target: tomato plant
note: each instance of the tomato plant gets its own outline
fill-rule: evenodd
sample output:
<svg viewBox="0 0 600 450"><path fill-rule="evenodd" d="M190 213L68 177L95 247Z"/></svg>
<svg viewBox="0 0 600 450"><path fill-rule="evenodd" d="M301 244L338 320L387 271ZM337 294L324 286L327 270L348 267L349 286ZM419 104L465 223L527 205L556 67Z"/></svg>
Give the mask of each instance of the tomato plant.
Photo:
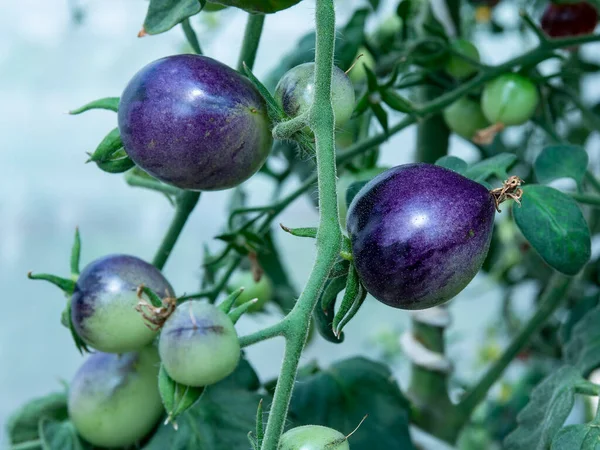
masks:
<svg viewBox="0 0 600 450"><path fill-rule="evenodd" d="M599 414L577 414L582 397L598 397L600 296L599 259L591 248L600 231L600 179L589 153L598 130L598 103L589 87L599 67L584 47L600 39L595 33L597 2L529 3L505 0L489 22L477 20L482 10L489 17L498 0L373 1L354 9L340 0L314 0L315 26L267 73L253 73L260 43L272 23L312 4L298 0L150 0L140 37L156 35L180 26L193 54L167 55L139 69L118 97L100 98L70 112L75 115L98 109L114 112L114 125L88 157L107 176L121 175L129 185L160 194L174 206L173 218L150 263L127 255L100 255L80 271L82 239L76 230L68 276L30 272L29 278L54 283L67 297L60 318L81 354L92 351L65 389L31 401L15 412L6 426L12 450L118 448L208 450L341 450L436 449L445 444L462 449L561 450L592 448L598 439ZM184 231L199 202L216 190L227 190L226 219L217 235L202 236L206 245L198 250L199 286L190 292L175 291L162 271ZM223 8L248 19L236 68L203 53L205 35L195 32L204 23L195 17ZM456 339L446 337L454 314L473 325L479 336L457 352ZM271 339L282 343L281 369L265 368L257 353L270 347L250 347ZM516 53L494 65L488 33L498 42L518 42ZM295 284L303 268L295 250L315 248L314 263L302 289ZM314 350L336 358L327 368L308 360L304 348L319 338L327 341ZM351 345L362 338L368 357L340 357L334 345ZM305 198L303 214L281 216L300 198ZM504 17L520 18L519 27L505 23ZM479 311L492 311L493 323L488 323ZM281 242L299 242L293 252ZM410 322L411 327L385 327Z"/></svg>

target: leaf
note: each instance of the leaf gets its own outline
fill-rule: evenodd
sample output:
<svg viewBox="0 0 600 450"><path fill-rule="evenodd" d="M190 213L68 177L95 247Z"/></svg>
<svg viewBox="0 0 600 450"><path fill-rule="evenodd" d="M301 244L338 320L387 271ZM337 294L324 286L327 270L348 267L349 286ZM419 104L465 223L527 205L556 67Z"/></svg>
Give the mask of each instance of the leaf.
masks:
<svg viewBox="0 0 600 450"><path fill-rule="evenodd" d="M168 415L167 422L176 423L176 419L183 413L193 406L201 397L205 389L204 387L196 387L186 386L176 382L168 374L161 363L158 380L159 391L163 404Z"/></svg>
<svg viewBox="0 0 600 450"><path fill-rule="evenodd" d="M61 422L44 418L39 422L39 434L43 450L84 450L84 445L78 435L74 425L70 421L66 420Z"/></svg>
<svg viewBox="0 0 600 450"><path fill-rule="evenodd" d="M514 205L513 210L514 218L522 233L548 265L561 272L568 275L576 275L589 260L591 253L591 242L589 229L581 211L575 201L560 191L546 186L536 185L530 185L523 188L522 206Z"/></svg>
<svg viewBox="0 0 600 450"><path fill-rule="evenodd" d="M42 418L46 418L59 421L64 420L68 418L67 405L67 396L65 392L48 394L47 396L35 399L27 403L9 417L6 427L9 440L11 444L17 444L23 442L35 440L39 438L39 423Z"/></svg>
<svg viewBox="0 0 600 450"><path fill-rule="evenodd" d="M264 245L257 254L260 265L273 283L274 291L273 300L280 308L284 313L288 313L293 307L298 294L292 285L286 270L279 256L278 251L273 241L272 230L264 235Z"/></svg>
<svg viewBox="0 0 600 450"><path fill-rule="evenodd" d="M388 134L389 129L388 124L388 114L380 104L371 104L371 109L373 112L376 118L382 127L385 133Z"/></svg>
<svg viewBox="0 0 600 450"><path fill-rule="evenodd" d="M396 111L404 113L412 113L414 110L414 108L410 101L406 99L394 91L390 89L382 89L380 92L383 102L387 104L391 108Z"/></svg>
<svg viewBox="0 0 600 450"><path fill-rule="evenodd" d="M120 99L119 97L108 97L93 101L79 108L70 111L69 114L73 115L77 115L90 110L99 109L108 110L112 111L117 112Z"/></svg>
<svg viewBox="0 0 600 450"><path fill-rule="evenodd" d="M596 424L584 424L582 425L572 425L562 428L557 434L552 443L551 450L600 450L600 427Z"/></svg>
<svg viewBox="0 0 600 450"><path fill-rule="evenodd" d="M503 449L508 450L546 450L549 446L557 432L561 428L572 409L575 397L575 385L583 380L576 367L566 366L555 371L541 382L532 392L530 400L517 417L519 426L505 440Z"/></svg>
<svg viewBox="0 0 600 450"><path fill-rule="evenodd" d="M589 158L587 153L582 147L571 145L557 145L546 147L540 154L535 161L534 168L537 179L540 183L547 183L559 178L571 178L576 181L579 186L586 172Z"/></svg>
<svg viewBox="0 0 600 450"><path fill-rule="evenodd" d="M144 21L143 30L146 34L155 35L167 31L177 25L185 19L190 17L200 12L202 8L200 0L150 0L150 2L145 20Z"/></svg>
<svg viewBox="0 0 600 450"><path fill-rule="evenodd" d="M468 169L468 165L465 161L460 158L452 156L444 156L436 161L435 164L436 165L452 170L460 174L464 174Z"/></svg>
<svg viewBox="0 0 600 450"><path fill-rule="evenodd" d="M211 3L215 3L227 6L231 6L239 8L251 13L266 13L268 14L277 12L281 10L286 9L300 2L302 0L211 0Z"/></svg>
<svg viewBox="0 0 600 450"><path fill-rule="evenodd" d="M596 306L595 308L585 314L582 319L573 326L570 338L564 347L564 358L566 362L580 369L585 376L600 365L600 328L598 324L600 320L600 306Z"/></svg>
<svg viewBox="0 0 600 450"><path fill-rule="evenodd" d="M600 296L600 292L593 295L579 299L575 305L570 308L566 319L562 324L559 331L559 337L561 342L565 345L568 343L572 336L573 328L592 310L599 304Z"/></svg>
<svg viewBox="0 0 600 450"><path fill-rule="evenodd" d="M505 153L501 153L492 157L471 165L464 174L464 175L473 180L479 182L483 182L493 175L502 180L504 180L508 178L507 170L516 162L517 158L514 154Z"/></svg>
<svg viewBox="0 0 600 450"><path fill-rule="evenodd" d="M335 363L328 369L299 379L295 386L290 407L289 420L291 426L314 424L331 427L345 434L349 433L357 426L364 416L368 414L367 418L351 438L351 450L386 450L395 449L410 450L414 449L409 432L409 401L403 396L388 367L361 357L356 357Z"/></svg>
<svg viewBox="0 0 600 450"><path fill-rule="evenodd" d="M169 425L161 425L151 439L142 449L147 450L194 450L198 449L207 450L247 450L249 446L247 436L249 431L255 429L255 419L257 406L261 398L270 401L268 394L261 394L257 392L259 385L255 372L247 362L243 359L234 373L219 383L207 387L205 392L199 401L178 419L178 430L176 431Z"/></svg>

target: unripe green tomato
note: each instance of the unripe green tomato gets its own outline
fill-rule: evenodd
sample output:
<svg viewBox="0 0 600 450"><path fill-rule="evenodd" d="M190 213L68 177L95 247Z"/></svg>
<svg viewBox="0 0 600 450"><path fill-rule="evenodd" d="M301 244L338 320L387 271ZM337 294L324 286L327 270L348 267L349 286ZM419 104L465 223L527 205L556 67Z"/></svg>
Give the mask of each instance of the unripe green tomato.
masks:
<svg viewBox="0 0 600 450"><path fill-rule="evenodd" d="M488 83L485 87L482 94L481 104L482 110L487 119L493 124L500 123L508 126L515 125L520 125L528 121L533 115L539 102L539 95L536 87L532 81L519 74L512 73L502 75Z"/></svg>
<svg viewBox="0 0 600 450"><path fill-rule="evenodd" d="M372 54L364 47L360 47L355 58L356 62L353 68L349 71L348 75L351 81L355 84L361 84L366 82L366 73L365 66L372 70L376 69L375 68L376 62ZM362 55L357 61L356 58L362 54Z"/></svg>
<svg viewBox="0 0 600 450"><path fill-rule="evenodd" d="M94 353L87 359L77 372L69 387L68 402L69 417L80 435L87 441L96 446L111 448L129 447L146 436L154 427L164 411L159 393L157 380L160 362L156 348L151 346L140 351L121 354Z"/></svg>
<svg viewBox="0 0 600 450"><path fill-rule="evenodd" d="M236 331L230 318L222 311L213 305L199 301L189 301L179 305L171 316L166 321L161 331L159 343L159 351L162 363L169 376L178 383L189 386L204 386L216 383L233 372L237 366L240 358L240 346Z"/></svg>
<svg viewBox="0 0 600 450"><path fill-rule="evenodd" d="M445 69L448 74L457 79L465 78L477 72L478 68L468 61L452 53L451 53L446 63ZM480 62L480 56L478 50L474 44L467 40L463 39L457 39L451 42L451 46L453 50L470 58L470 59Z"/></svg>
<svg viewBox="0 0 600 450"><path fill-rule="evenodd" d="M385 52L389 51L401 32L403 24L401 18L396 14L392 14L382 21L381 23L374 32L372 36L372 40L374 45Z"/></svg>
<svg viewBox="0 0 600 450"><path fill-rule="evenodd" d="M346 194L349 187L355 182L368 181L388 169L387 167L375 167L356 173L350 172L346 172L342 175L340 177L337 184L337 195L338 209L340 224L345 230L348 208L346 198Z"/></svg>
<svg viewBox="0 0 600 450"><path fill-rule="evenodd" d="M347 438L341 433L334 429L322 426L314 425L309 425L294 428L283 434L280 443L280 450L350 450Z"/></svg>
<svg viewBox="0 0 600 450"><path fill-rule="evenodd" d="M311 62L299 65L286 72L276 86L275 99L289 117L295 117L307 112L313 102L315 87L314 83L315 73L315 64ZM350 118L354 110L355 97L353 84L346 74L339 68L334 65L332 77L332 102L334 111L336 128L344 125Z"/></svg>
<svg viewBox="0 0 600 450"><path fill-rule="evenodd" d="M443 111L443 116L449 128L454 132L466 139L470 140L475 136L476 132L491 125L482 112L480 103L465 96L461 98L452 104Z"/></svg>
<svg viewBox="0 0 600 450"><path fill-rule="evenodd" d="M271 281L264 273L259 282L255 282L252 272L248 271L244 271L238 273L232 280L229 287L231 293L232 292L242 287L245 289L236 300L235 306L239 306L248 302L254 299L258 299L256 303L247 310L250 312L257 312L262 310L265 304L271 300L273 295L273 290Z"/></svg>

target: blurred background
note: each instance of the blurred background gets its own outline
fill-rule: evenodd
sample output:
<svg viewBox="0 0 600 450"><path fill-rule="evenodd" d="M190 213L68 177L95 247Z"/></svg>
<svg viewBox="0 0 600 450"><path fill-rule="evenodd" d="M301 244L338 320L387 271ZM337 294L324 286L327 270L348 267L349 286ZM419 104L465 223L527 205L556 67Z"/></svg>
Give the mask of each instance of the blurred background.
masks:
<svg viewBox="0 0 600 450"><path fill-rule="evenodd" d="M109 253L127 253L150 260L173 215L171 204L156 193L128 187L120 175L109 175L86 163L86 151L92 151L109 130L116 126L116 113L96 110L77 117L66 112L97 98L119 95L127 82L139 68L157 58L188 49L180 27L155 37L137 38L148 5L144 0L22 0L3 3L0 18L0 257L0 286L2 294L0 321L0 448L5 444L4 423L9 414L28 399L61 389L61 381L68 381L82 361L59 317L66 299L50 284L26 280L28 270L67 275L70 248L76 226L80 227L83 242L82 265ZM486 348L479 347L488 325L499 315L502 293L491 280L481 274L450 306L455 321L449 331L450 354L457 379L470 379L503 347L501 340ZM304 363L314 359L323 364L355 354L386 360L398 375L401 383L405 382L405 360L400 353L398 338L408 323L408 312L390 309L370 299L346 330L346 342L338 347L316 337L305 354ZM226 218L228 192L204 193L164 270L178 294L199 290L202 245L220 233ZM259 78L265 76L313 25L314 1L306 0L297 6L267 18L254 72ZM205 54L235 66L247 14L231 8L218 13L198 15L193 21ZM300 289L311 267L314 247L278 230L274 233L296 287ZM498 63L523 50L522 36L477 34L475 40L485 63ZM282 348L281 342L271 341L248 348L248 357L265 380L278 374ZM381 165L395 165L413 160L415 130L411 127L382 146ZM293 227L316 225L318 216L310 201L303 196L280 216L280 222ZM251 204L259 205L269 200L270 182L259 174L247 183ZM242 318L237 329L244 335L277 320L279 312ZM478 155L468 144L453 138L451 153L471 162ZM527 312L534 287L526 284L519 288L517 311ZM360 0L337 1L339 23L346 21ZM509 24L517 21L516 8L498 6L497 20ZM389 14L398 2L386 1L381 8L380 15ZM592 140L588 148L592 161L596 161L598 143ZM600 86L589 83L586 95L599 96ZM598 54L598 44L586 47L588 54ZM284 189L294 189L295 180Z"/></svg>

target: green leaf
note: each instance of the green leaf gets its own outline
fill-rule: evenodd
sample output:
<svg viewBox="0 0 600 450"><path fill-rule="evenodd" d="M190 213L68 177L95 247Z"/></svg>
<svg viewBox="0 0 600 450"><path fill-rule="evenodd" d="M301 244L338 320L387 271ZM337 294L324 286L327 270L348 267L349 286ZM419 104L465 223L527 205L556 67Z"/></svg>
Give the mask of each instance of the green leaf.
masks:
<svg viewBox="0 0 600 450"><path fill-rule="evenodd" d="M536 185L524 186L520 208L516 203L513 207L514 218L522 233L549 266L567 275L576 275L588 261L591 255L591 242L589 229L581 211L575 201L560 191L546 186Z"/></svg>
<svg viewBox="0 0 600 450"><path fill-rule="evenodd" d="M24 405L10 416L7 422L6 429L10 443L14 445L20 443L39 439L39 421L44 418L60 421L68 419L67 404L67 396L64 391L59 393L53 393L46 396L32 400Z"/></svg>
<svg viewBox="0 0 600 450"><path fill-rule="evenodd" d="M468 169L468 165L465 161L460 158L452 156L444 156L436 161L435 164L436 165L452 170L460 174L465 174Z"/></svg>
<svg viewBox="0 0 600 450"><path fill-rule="evenodd" d="M150 0L150 2L145 20L144 19L143 31L150 35L155 35L167 31L183 21L183 20L200 12L202 8L202 6L199 0Z"/></svg>
<svg viewBox="0 0 600 450"><path fill-rule="evenodd" d="M227 6L231 6L239 8L251 13L259 14L262 13L268 14L277 12L281 10L286 9L300 2L302 0L211 0L211 2Z"/></svg>
<svg viewBox="0 0 600 450"><path fill-rule="evenodd" d="M368 413L367 418L351 438L351 450L386 450L395 449L414 450L409 433L409 403L400 390L389 369L382 364L360 357L339 361L327 369L299 379L295 386L290 407L289 425L293 427L302 425L315 424L331 427L345 434L350 433Z"/></svg>
<svg viewBox="0 0 600 450"><path fill-rule="evenodd" d="M537 179L540 183L547 183L559 178L571 178L576 181L579 186L586 172L589 158L587 153L582 147L570 145L557 145L545 148L537 158L534 165L534 168Z"/></svg>
<svg viewBox="0 0 600 450"><path fill-rule="evenodd" d="M93 101L79 108L70 111L69 114L73 115L77 115L90 110L99 109L108 110L112 111L117 112L120 99L119 97L108 97Z"/></svg>
<svg viewBox="0 0 600 450"><path fill-rule="evenodd" d="M249 445L247 436L249 431L255 428L256 409L261 397L270 402L269 395L257 393L259 385L254 371L246 361L242 360L234 373L219 383L207 387L200 400L184 413L179 416L177 432L169 425L161 425L151 439L142 449L147 450L190 450L194 449L211 450L247 450Z"/></svg>
<svg viewBox="0 0 600 450"><path fill-rule="evenodd" d="M412 113L414 110L414 108L410 101L406 99L397 93L393 90L390 89L380 90L381 97L384 103L394 110L404 113Z"/></svg>
<svg viewBox="0 0 600 450"><path fill-rule="evenodd" d="M574 327L591 311L599 304L600 297L600 293L596 293L596 294L579 299L569 310L567 318L562 324L559 331L559 337L561 342L565 345L568 343L572 336Z"/></svg>
<svg viewBox="0 0 600 450"><path fill-rule="evenodd" d="M551 450L600 450L600 427L596 424L584 424L582 425L572 425L562 428L557 434L552 443Z"/></svg>
<svg viewBox="0 0 600 450"><path fill-rule="evenodd" d="M168 374L161 363L158 380L159 390L163 404L168 415L167 422L175 424L178 417L194 405L201 397L205 389L204 387L196 387L186 386L176 382Z"/></svg>
<svg viewBox="0 0 600 450"><path fill-rule="evenodd" d="M492 157L471 165L464 174L466 176L477 182L484 182L493 175L502 180L504 180L508 178L507 170L516 162L517 158L514 154L505 153L501 153Z"/></svg>
<svg viewBox="0 0 600 450"><path fill-rule="evenodd" d="M377 103L378 104L371 104L371 109L373 112L376 118L382 127L385 133L388 134L389 129L388 124L388 115L387 113L381 105Z"/></svg>
<svg viewBox="0 0 600 450"><path fill-rule="evenodd" d="M39 424L39 433L43 450L84 450L84 445L78 435L74 425L69 420L61 421L57 421L45 418L42 418Z"/></svg>
<svg viewBox="0 0 600 450"><path fill-rule="evenodd" d="M564 347L564 357L565 361L579 369L585 375L589 374L592 370L600 366L600 328L598 325L600 322L600 306L596 306L595 308L588 312L573 327L570 338Z"/></svg>
<svg viewBox="0 0 600 450"><path fill-rule="evenodd" d="M532 391L530 401L517 416L518 428L505 438L503 449L508 450L547 450L554 437L563 424L573 407L575 396L575 385L583 380L578 370L570 366L565 366L555 371L543 381Z"/></svg>

